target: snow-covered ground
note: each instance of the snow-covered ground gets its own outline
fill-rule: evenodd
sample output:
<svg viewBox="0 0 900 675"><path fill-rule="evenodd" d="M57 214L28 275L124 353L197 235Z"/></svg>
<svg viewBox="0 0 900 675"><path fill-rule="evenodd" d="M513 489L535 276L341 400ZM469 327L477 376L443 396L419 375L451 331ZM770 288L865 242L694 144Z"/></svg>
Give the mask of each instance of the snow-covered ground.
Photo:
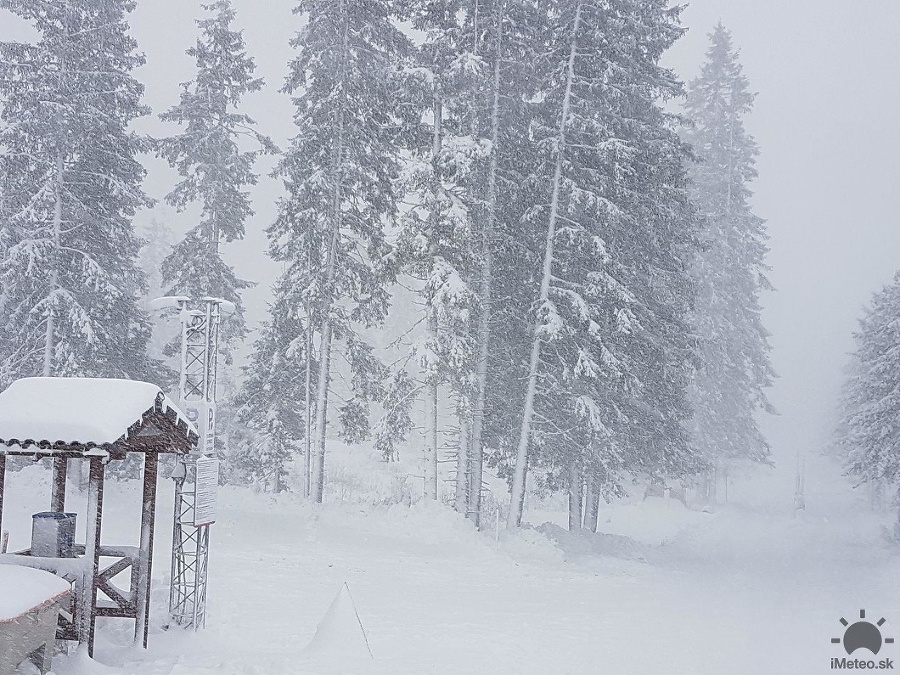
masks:
<svg viewBox="0 0 900 675"><path fill-rule="evenodd" d="M898 552L882 535L890 515L870 511L864 495L851 491L835 469L819 459L807 477L808 510L803 520L792 517L790 472L778 471L742 479L732 487L729 503L712 515L689 511L675 501L657 500L611 506L601 514L602 534L573 536L551 523L496 538L493 530L477 534L449 509L432 504L373 506L347 500L315 508L288 494L277 497L234 488L223 489L221 517L212 532L209 627L198 633L161 629L166 606L171 488L166 480L160 499L163 524L156 543L154 614L149 651L130 646L131 621L101 621L95 663L79 652L53 661L57 675L97 673L175 674L372 673L596 673L713 675L829 673L829 658L844 655L829 639L841 636L840 617L855 618L860 608L887 619L882 633L900 638L900 592L896 584ZM27 543L30 513L44 509L49 496L47 474L38 466L10 476L4 525L12 531L11 549ZM312 655L303 652L345 581L350 589L374 659L359 658L358 636L347 628L346 645L333 628ZM137 538L138 486L109 483L106 500L105 542L128 544ZM879 656L892 657L900 648L886 644ZM69 508L79 510L79 496L71 495Z"/></svg>

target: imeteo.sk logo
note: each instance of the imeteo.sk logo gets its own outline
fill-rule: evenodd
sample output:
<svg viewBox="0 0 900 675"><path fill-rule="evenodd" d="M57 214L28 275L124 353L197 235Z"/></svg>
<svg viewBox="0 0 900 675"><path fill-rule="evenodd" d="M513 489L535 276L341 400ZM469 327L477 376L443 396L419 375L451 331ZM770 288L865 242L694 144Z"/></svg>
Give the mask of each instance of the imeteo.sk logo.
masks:
<svg viewBox="0 0 900 675"><path fill-rule="evenodd" d="M848 655L852 655L857 649L866 649L873 655L877 655L883 644L890 644L894 642L893 637L883 638L880 628L887 621L882 617L874 624L866 620L865 610L861 609L859 613L860 620L851 624L843 617L839 621L846 629L842 637L830 639L833 644L842 644ZM893 660L884 658L877 661L870 659L835 657L831 658L831 669L880 670L893 669Z"/></svg>

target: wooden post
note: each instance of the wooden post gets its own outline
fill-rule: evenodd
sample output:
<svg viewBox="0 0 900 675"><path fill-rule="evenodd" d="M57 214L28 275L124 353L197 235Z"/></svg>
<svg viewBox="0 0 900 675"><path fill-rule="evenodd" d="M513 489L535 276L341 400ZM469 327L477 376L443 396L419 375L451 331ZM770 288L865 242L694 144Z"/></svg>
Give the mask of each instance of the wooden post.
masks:
<svg viewBox="0 0 900 675"><path fill-rule="evenodd" d="M582 511L583 503L583 484L581 472L577 466L573 463L569 469L568 494L568 505L569 509L568 520L569 531L576 531L582 529L583 515Z"/></svg>
<svg viewBox="0 0 900 675"><path fill-rule="evenodd" d="M5 477L6 463L6 454L0 454L0 540L2 540L2 531L3 509Z"/></svg>
<svg viewBox="0 0 900 675"><path fill-rule="evenodd" d="M68 459L64 456L58 456L53 458L53 476L51 498L51 511L58 512L62 512L65 510L66 488L67 469Z"/></svg>
<svg viewBox="0 0 900 675"><path fill-rule="evenodd" d="M148 646L149 615L153 544L155 524L156 500L158 465L158 454L154 452L146 452L144 459L143 503L142 510L138 578L136 604L136 618L134 640L136 644L141 643L144 648Z"/></svg>
<svg viewBox="0 0 900 675"><path fill-rule="evenodd" d="M79 630L79 642L88 644L88 655L93 657L95 618L94 611L96 604L102 517L104 477L105 466L101 457L89 457L89 474L86 537L85 567L83 572L80 605Z"/></svg>
<svg viewBox="0 0 900 675"><path fill-rule="evenodd" d="M589 473L586 477L586 489L584 511L584 527L593 533L597 533L597 525L599 509L599 482L594 474Z"/></svg>

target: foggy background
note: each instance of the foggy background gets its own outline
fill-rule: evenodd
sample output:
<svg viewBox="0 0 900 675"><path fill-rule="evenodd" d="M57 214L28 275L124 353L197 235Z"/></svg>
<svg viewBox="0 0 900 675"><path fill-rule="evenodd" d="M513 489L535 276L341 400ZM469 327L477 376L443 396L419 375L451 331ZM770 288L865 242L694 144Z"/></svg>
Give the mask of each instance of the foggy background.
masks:
<svg viewBox="0 0 900 675"><path fill-rule="evenodd" d="M763 427L773 447L773 459L785 469L793 467L795 452L817 453L829 437L842 369L863 304L900 266L900 188L897 150L900 146L900 103L896 67L900 60L900 4L893 0L865 0L851 4L838 0L694 0L681 17L689 32L665 58L686 82L698 74L708 42L706 35L720 18L733 35L745 73L758 96L747 126L761 147L753 205L757 215L767 219L770 236L770 279L778 292L763 295L765 324L772 334L773 363L780 376L769 395L781 416L763 420ZM153 117L140 120L139 130L157 135L175 132L154 118L179 100L179 83L192 77L193 61L184 52L197 38L193 19L203 14L196 0L139 0L129 23L148 64L134 73L146 87L145 102L153 108ZM264 91L245 98L245 110L259 121L259 128L283 148L293 132L291 100L279 92L292 54L288 42L301 24L290 12L294 3L280 0L234 0L238 26L244 29L247 46L267 84ZM224 246L226 260L233 265L239 277L258 283L244 293L250 328L265 318L271 285L279 273L278 265L267 258L264 228L273 221L281 185L266 175L274 164L273 158L263 158L257 168L263 176L253 193L256 216L248 223L246 241ZM176 181L176 174L157 158L144 158L149 172L144 189L160 202ZM168 223L179 237L193 222L194 212L178 214L163 204L137 218L139 228L155 216ZM0 9L0 39L29 39L29 27Z"/></svg>

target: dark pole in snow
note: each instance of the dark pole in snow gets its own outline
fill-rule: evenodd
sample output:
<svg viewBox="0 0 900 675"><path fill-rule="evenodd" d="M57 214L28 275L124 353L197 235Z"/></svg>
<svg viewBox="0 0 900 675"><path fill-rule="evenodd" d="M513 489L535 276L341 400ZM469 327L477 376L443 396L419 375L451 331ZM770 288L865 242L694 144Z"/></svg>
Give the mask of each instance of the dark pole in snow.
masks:
<svg viewBox="0 0 900 675"><path fill-rule="evenodd" d="M138 579L134 638L135 644L141 643L145 649L148 644L149 612L153 543L155 525L156 498L158 467L158 454L154 452L147 452L144 459L143 503L142 508Z"/></svg>
<svg viewBox="0 0 900 675"><path fill-rule="evenodd" d="M65 499L67 471L68 458L64 456L58 456L53 458L53 477L51 497L51 511L58 512L63 512L65 509Z"/></svg>
<svg viewBox="0 0 900 675"><path fill-rule="evenodd" d="M95 619L94 610L96 603L99 566L104 478L105 466L101 457L94 456L89 459L89 470L88 505L87 509L85 567L83 577L80 602L79 642L88 644L88 656L93 657Z"/></svg>
<svg viewBox="0 0 900 675"><path fill-rule="evenodd" d="M0 454L0 538L2 538L2 529L3 507L6 461L6 454Z"/></svg>

